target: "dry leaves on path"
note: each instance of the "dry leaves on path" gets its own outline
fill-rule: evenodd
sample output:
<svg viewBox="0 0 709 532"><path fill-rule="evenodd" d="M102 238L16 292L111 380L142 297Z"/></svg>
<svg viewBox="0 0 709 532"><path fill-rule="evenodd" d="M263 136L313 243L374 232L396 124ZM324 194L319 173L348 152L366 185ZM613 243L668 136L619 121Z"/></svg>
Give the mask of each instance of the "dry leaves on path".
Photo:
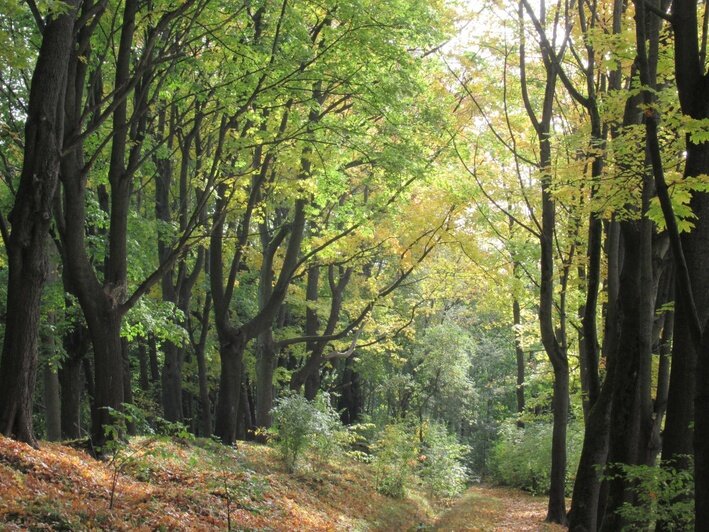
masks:
<svg viewBox="0 0 709 532"><path fill-rule="evenodd" d="M547 499L542 497L535 497L514 489L485 486L477 486L468 490L462 498L448 511L441 516L433 529L443 531L468 531L532 532L543 531L554 532L566 530L565 527L549 524L544 522L547 506Z"/></svg>

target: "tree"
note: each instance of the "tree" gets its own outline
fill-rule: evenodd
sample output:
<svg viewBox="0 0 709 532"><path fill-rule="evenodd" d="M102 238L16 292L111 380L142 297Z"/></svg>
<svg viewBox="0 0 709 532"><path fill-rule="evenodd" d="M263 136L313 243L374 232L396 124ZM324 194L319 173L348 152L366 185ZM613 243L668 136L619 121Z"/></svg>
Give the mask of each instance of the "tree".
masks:
<svg viewBox="0 0 709 532"><path fill-rule="evenodd" d="M68 1L64 12L51 13L46 20L38 19L42 36L42 42L31 82L24 136L24 152L22 170L13 208L9 216L10 228L1 219L2 234L9 260L8 292L6 309L8 318L5 331L0 371L0 432L35 445L32 423L32 398L36 375L41 291L47 276L47 239L52 217L52 206L59 173L64 134L62 127L64 106L64 86L78 11L78 1Z"/></svg>

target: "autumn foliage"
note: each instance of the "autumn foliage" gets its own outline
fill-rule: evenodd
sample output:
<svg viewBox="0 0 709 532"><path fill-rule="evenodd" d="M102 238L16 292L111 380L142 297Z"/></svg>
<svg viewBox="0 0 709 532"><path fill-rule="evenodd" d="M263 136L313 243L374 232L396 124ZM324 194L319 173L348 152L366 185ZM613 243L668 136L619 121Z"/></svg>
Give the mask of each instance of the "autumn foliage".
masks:
<svg viewBox="0 0 709 532"><path fill-rule="evenodd" d="M388 529L414 526L431 521L434 512L422 501L415 498L394 501L376 493L373 476L367 465L348 461L327 464L322 470L301 472L297 475L287 474L274 449L245 443L238 448L218 447L207 439L190 442L155 440L153 445L146 445L144 437L131 442L129 449L141 449L119 475L113 508L109 509L113 472L109 462L93 460L86 451L66 445L43 443L40 450L0 436L0 521L6 530L69 530L92 529L131 530L186 530L227 529L229 519L232 529L327 530L361 528Z"/></svg>

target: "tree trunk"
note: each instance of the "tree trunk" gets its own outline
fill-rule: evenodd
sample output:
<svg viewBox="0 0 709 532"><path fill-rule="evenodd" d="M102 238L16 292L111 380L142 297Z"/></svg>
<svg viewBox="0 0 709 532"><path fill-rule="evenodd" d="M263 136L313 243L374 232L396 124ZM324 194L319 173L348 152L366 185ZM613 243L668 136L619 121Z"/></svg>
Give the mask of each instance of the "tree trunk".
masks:
<svg viewBox="0 0 709 532"><path fill-rule="evenodd" d="M259 336L257 350L258 348L258 355L256 363L256 411L255 413L257 426L261 428L267 428L271 427L272 421L271 411L273 407L274 391L273 380L278 356L276 350L272 330L268 329Z"/></svg>
<svg viewBox="0 0 709 532"><path fill-rule="evenodd" d="M55 359L57 351L57 340L53 334L45 332L42 336L42 349L44 353L43 372L44 381L45 439L49 441L58 441L61 437L61 409L60 388L57 368ZM53 256L52 265L49 274L49 283L56 283L57 279L56 268L56 262ZM56 311L52 310L47 315L48 324L52 326L56 326Z"/></svg>
<svg viewBox="0 0 709 532"><path fill-rule="evenodd" d="M667 406L667 400L669 388L670 362L671 349L674 326L674 310L667 311L661 320L661 333L658 344L658 353L659 359L656 392L653 407L653 426L645 463L649 465L655 464L662 447L662 428L664 424L664 418ZM674 300L673 291L669 289L669 295L665 294L661 301L667 302ZM670 284L674 281L674 275L668 275Z"/></svg>
<svg viewBox="0 0 709 532"><path fill-rule="evenodd" d="M241 396L237 413L237 439L242 440L254 440L255 427L254 422L256 418L252 408L252 404L249 395L249 384L247 379L242 380L241 392Z"/></svg>
<svg viewBox="0 0 709 532"><path fill-rule="evenodd" d="M568 366L562 365L554 368L554 376L552 406L553 412L552 459L550 477L549 500L546 522L566 523L567 519L565 508L566 467L567 463L566 440L569 406L569 377Z"/></svg>
<svg viewBox="0 0 709 532"><path fill-rule="evenodd" d="M586 423L582 452L574 485L571 507L569 513L569 530L576 532L595 532L597 528L601 487L602 468L606 463L608 451L611 406L612 392L612 378L606 377L597 400L591 408ZM608 366L608 373L612 375L614 363L610 362Z"/></svg>
<svg viewBox="0 0 709 532"><path fill-rule="evenodd" d="M147 392L150 390L149 363L147 350L144 341L140 340L137 347L138 349L139 371L139 387L143 392Z"/></svg>
<svg viewBox="0 0 709 532"><path fill-rule="evenodd" d="M125 400L123 347L120 336L121 322L121 316L108 310L101 310L94 315L88 314L84 310L92 342L94 354L94 397L95 407L92 413L91 437L93 446L98 449L105 444L106 440L105 426L116 423L112 411L120 411Z"/></svg>
<svg viewBox="0 0 709 532"><path fill-rule="evenodd" d="M209 437L212 432L211 405L209 395L209 390L207 378L205 355L204 348L197 350L196 354L198 369L199 395L199 435L203 437Z"/></svg>
<svg viewBox="0 0 709 532"><path fill-rule="evenodd" d="M341 412L341 419L344 424L350 425L358 422L363 409L363 399L361 387L360 377L354 368L355 361L349 356L345 361L341 387L342 389L341 395L338 401L338 408Z"/></svg>
<svg viewBox="0 0 709 532"><path fill-rule="evenodd" d="M516 409L518 417L517 424L518 428L524 428L525 424L521 417L525 410L525 395L524 388L526 363L524 350L522 348L519 328L521 325L521 312L518 299L515 297L513 301L513 317L515 340L515 345L516 367L517 371L516 376Z"/></svg>
<svg viewBox="0 0 709 532"><path fill-rule="evenodd" d="M273 337L273 329L283 320L270 318L271 320L256 324L259 332L256 352L257 356L256 365L256 406L255 417L257 426L261 428L268 428L272 425L271 411L273 407L274 391L273 379L278 359L278 350ZM272 297L274 276L273 267L274 256L285 234L272 235L265 222L260 225L260 237L263 257L259 277L259 309L264 309ZM279 304L276 314L280 319L284 315L283 306Z"/></svg>
<svg viewBox="0 0 709 532"><path fill-rule="evenodd" d="M304 385L304 396L310 400L315 398L320 387L321 379L320 370L325 359L323 355L329 341L318 338L319 317L315 309L308 306L306 310L305 337L313 338L306 342L306 352L309 353L305 363L291 376L290 389L297 391ZM344 293L352 274L352 268L339 267L339 279L335 279L335 267L331 264L328 268L328 282L332 297L329 315L322 336L326 337L334 332L338 322L342 308ZM317 302L319 295L319 285L320 269L316 265L308 269L308 278L306 292L306 302Z"/></svg>
<svg viewBox="0 0 709 532"><path fill-rule="evenodd" d="M182 394L182 364L183 352L181 348L169 341L166 341L163 346L164 362L162 374L162 403L165 419L172 422L183 421Z"/></svg>
<svg viewBox="0 0 709 532"><path fill-rule="evenodd" d="M676 318L663 459L677 462L681 466L687 463L681 456L692 450L688 444L692 437L691 422L694 426L695 520L697 527L705 527L709 520L709 378L709 331L707 325L709 310L709 270L706 266L709 261L709 193L694 190L689 206L696 217L694 230L681 236L681 250L686 260L686 270L681 269L680 256L674 255L678 264L677 277L682 280L687 274L691 286L685 288L678 282ZM709 116L709 97L705 59L704 39L700 50L698 12L697 3L692 0L675 0L672 4L672 16L675 41L675 75L682 112L696 120L706 120ZM709 142L696 143L687 135L684 177L692 177L709 173ZM703 331L692 338L689 326L689 319L696 320ZM689 293L693 294L697 315L693 317L689 305Z"/></svg>
<svg viewBox="0 0 709 532"><path fill-rule="evenodd" d="M12 228L9 236L3 220L2 231L8 256L7 317L0 368L0 433L16 438L36 446L32 423L32 398L36 378L38 333L41 295L48 268L46 242L52 215L52 204L60 168L60 158L63 142L63 103L66 74L71 48L77 0L68 0L66 12L47 21L31 83L25 128L23 166L13 208L9 218Z"/></svg>
<svg viewBox="0 0 709 532"><path fill-rule="evenodd" d="M82 370L82 358L76 359L72 358L65 361L59 372L59 376L61 387L61 430L63 439L77 439L82 437L81 426L81 397L83 389L84 377Z"/></svg>
<svg viewBox="0 0 709 532"><path fill-rule="evenodd" d="M236 441L237 423L237 416L241 394L243 355L246 343L242 335L234 334L228 339L219 338L221 343L220 350L220 387L215 412L215 425L214 434L226 445L231 445Z"/></svg>
<svg viewBox="0 0 709 532"><path fill-rule="evenodd" d="M151 385L155 386L161 381L158 358L157 353L157 343L154 336L150 335L148 349L150 376Z"/></svg>
<svg viewBox="0 0 709 532"><path fill-rule="evenodd" d="M198 430L200 435L204 437L209 437L212 433L212 426L211 405L205 355L205 350L209 326L209 319L211 304L211 298L207 292L202 309L202 313L200 317L201 328L199 338L196 342L192 340L197 361L199 393L199 413Z"/></svg>
<svg viewBox="0 0 709 532"><path fill-rule="evenodd" d="M638 449L650 439L646 424L649 413L644 412L647 402L644 397L650 395L649 382L643 378L643 367L650 363L652 345L652 327L654 315L654 300L652 272L652 224L646 217L639 221L627 221L622 223L625 258L621 276L619 300L620 336L612 385L614 390L612 403L609 462L634 465L639 463ZM619 530L624 524L616 512L624 502L632 502L633 498L626 479L621 475L609 481L609 490L602 530ZM643 214L649 201L651 185L645 176L644 181Z"/></svg>
<svg viewBox="0 0 709 532"><path fill-rule="evenodd" d="M86 354L85 349L86 343L76 339L86 333L84 328L80 327L65 338L65 347L70 345L76 348L71 350L67 349L69 356L63 362L59 372L59 379L61 387L61 431L63 439L77 439L82 437L81 426L81 398L84 386L84 377L82 369L82 364Z"/></svg>
<svg viewBox="0 0 709 532"><path fill-rule="evenodd" d="M57 371L47 364L44 367L44 396L46 432L45 437L47 441L58 441L61 437L61 425L59 379L58 378Z"/></svg>
<svg viewBox="0 0 709 532"><path fill-rule="evenodd" d="M616 353L618 342L617 306L621 249L619 223L612 220L608 225L605 247L608 264L607 306L605 314L603 352L607 361L606 377L597 400L590 409L586 421L582 451L574 485L571 508L569 512L569 530L581 532L597 530L599 521L604 516L605 498L602 494L602 472L607 460L609 441L611 406L613 395L613 377L617 358Z"/></svg>

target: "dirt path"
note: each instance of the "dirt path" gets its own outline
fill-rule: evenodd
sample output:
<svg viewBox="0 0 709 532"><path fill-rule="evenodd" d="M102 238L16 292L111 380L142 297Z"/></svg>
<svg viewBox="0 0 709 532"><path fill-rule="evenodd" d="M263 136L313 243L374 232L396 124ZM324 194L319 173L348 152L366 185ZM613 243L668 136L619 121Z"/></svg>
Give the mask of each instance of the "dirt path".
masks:
<svg viewBox="0 0 709 532"><path fill-rule="evenodd" d="M459 501L440 517L434 526L434 530L443 531L460 531L464 530L479 531L540 531L557 532L567 530L563 527L544 523L546 513L547 499L543 497L535 497L513 489L484 486L477 486L468 490Z"/></svg>

